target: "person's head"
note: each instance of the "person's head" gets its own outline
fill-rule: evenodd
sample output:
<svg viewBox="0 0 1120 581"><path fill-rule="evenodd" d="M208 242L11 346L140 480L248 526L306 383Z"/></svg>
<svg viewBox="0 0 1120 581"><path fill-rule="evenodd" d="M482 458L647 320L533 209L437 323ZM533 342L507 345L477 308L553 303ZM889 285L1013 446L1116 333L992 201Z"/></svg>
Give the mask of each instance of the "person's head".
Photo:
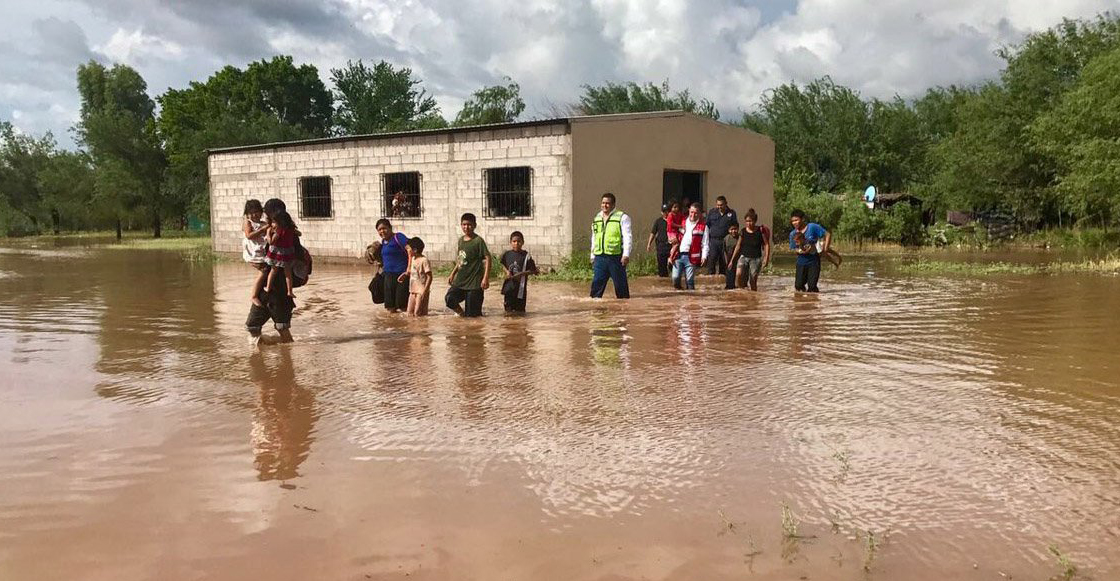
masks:
<svg viewBox="0 0 1120 581"><path fill-rule="evenodd" d="M460 221L461 228L464 234L472 237L477 226L477 220L474 214L469 212L462 214Z"/></svg>
<svg viewBox="0 0 1120 581"><path fill-rule="evenodd" d="M383 240L389 241L393 236L393 232L391 223L388 219L382 218L376 222L375 227L376 230Z"/></svg>
<svg viewBox="0 0 1120 581"><path fill-rule="evenodd" d="M681 205L678 201L673 201L670 206L670 211L674 213L678 213L679 214L681 210Z"/></svg>
<svg viewBox="0 0 1120 581"><path fill-rule="evenodd" d="M687 210L691 205L691 200L688 196L684 196L681 200L681 208Z"/></svg>
<svg viewBox="0 0 1120 581"><path fill-rule="evenodd" d="M607 214L612 213L616 205L616 198L614 194L609 192L603 194L601 198L601 207L603 212Z"/></svg>
<svg viewBox="0 0 1120 581"><path fill-rule="evenodd" d="M407 251L410 256L423 256L423 252L425 245L422 239L418 237L413 237L408 240L406 246Z"/></svg>
<svg viewBox="0 0 1120 581"><path fill-rule="evenodd" d="M757 216L753 210L749 210L744 217L744 227L749 230L753 231L757 224Z"/></svg>
<svg viewBox="0 0 1120 581"><path fill-rule="evenodd" d="M520 252L524 244L524 238L523 234L519 231L513 231L510 236L510 245L512 250Z"/></svg>
<svg viewBox="0 0 1120 581"><path fill-rule="evenodd" d="M294 220L292 218L286 211L281 210L272 215L271 220L279 227L287 230L291 230L295 228Z"/></svg>
<svg viewBox="0 0 1120 581"><path fill-rule="evenodd" d="M729 225L728 232L733 237L737 236L739 232L739 226L736 222Z"/></svg>
<svg viewBox="0 0 1120 581"><path fill-rule="evenodd" d="M271 198L264 203L263 206L264 215L272 220L274 215L279 212L286 211L286 204L281 200L277 198Z"/></svg>
<svg viewBox="0 0 1120 581"><path fill-rule="evenodd" d="M698 203L694 203L689 206L689 220L694 222L698 222L703 213L702 206Z"/></svg>
<svg viewBox="0 0 1120 581"><path fill-rule="evenodd" d="M256 199L249 199L245 204L243 215L255 221L259 221L264 212L263 206L260 201Z"/></svg>
<svg viewBox="0 0 1120 581"><path fill-rule="evenodd" d="M722 214L727 208L727 202L726 197L721 195L716 198L716 207Z"/></svg>
<svg viewBox="0 0 1120 581"><path fill-rule="evenodd" d="M807 223L805 219L805 215L803 211L799 209L794 209L791 213L790 221L791 225L794 228L799 230Z"/></svg>
<svg viewBox="0 0 1120 581"><path fill-rule="evenodd" d="M671 205L669 204L662 204L661 209L662 216L664 217L668 215L671 209Z"/></svg>

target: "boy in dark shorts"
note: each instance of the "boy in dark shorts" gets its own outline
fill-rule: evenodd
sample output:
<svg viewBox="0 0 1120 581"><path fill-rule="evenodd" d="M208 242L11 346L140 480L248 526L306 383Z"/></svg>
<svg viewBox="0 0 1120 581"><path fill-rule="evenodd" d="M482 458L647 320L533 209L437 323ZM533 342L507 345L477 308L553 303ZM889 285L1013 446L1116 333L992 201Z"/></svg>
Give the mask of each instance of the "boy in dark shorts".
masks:
<svg viewBox="0 0 1120 581"><path fill-rule="evenodd" d="M491 256L486 242L474 232L478 221L473 213L464 213L461 218L462 237L458 240L458 258L448 280L450 287L445 297L446 306L461 316L472 317L481 316L484 297L484 290L488 288L491 265ZM465 308L459 305L465 302Z"/></svg>
<svg viewBox="0 0 1120 581"><path fill-rule="evenodd" d="M526 309L527 295L527 283L529 275L539 273L537 266L528 252L523 249L524 239L522 232L516 231L510 235L510 249L501 256L501 263L506 273L506 277L502 287L505 312L510 313L524 313Z"/></svg>

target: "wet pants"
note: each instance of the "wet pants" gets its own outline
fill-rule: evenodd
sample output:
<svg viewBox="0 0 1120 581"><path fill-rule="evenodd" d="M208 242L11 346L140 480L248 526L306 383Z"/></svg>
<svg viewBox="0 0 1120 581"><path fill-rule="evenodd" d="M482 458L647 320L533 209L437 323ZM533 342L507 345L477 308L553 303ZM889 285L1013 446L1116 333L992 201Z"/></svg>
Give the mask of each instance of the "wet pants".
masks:
<svg viewBox="0 0 1120 581"><path fill-rule="evenodd" d="M452 286L448 290L445 296L445 304L449 309L454 310L462 303L466 302L463 308L464 316L471 317L477 317L482 315L482 309L484 298L484 291L481 289L463 289Z"/></svg>
<svg viewBox="0 0 1120 581"><path fill-rule="evenodd" d="M616 297L622 299L630 299L626 270L622 264L620 255L595 255L593 262L593 278L591 283L590 294L591 298L601 298L605 291L608 278L613 282Z"/></svg>
<svg viewBox="0 0 1120 581"><path fill-rule="evenodd" d="M795 290L800 291L814 292L819 292L818 283L821 270L821 265L819 255L816 258L807 264L802 264L799 260L796 266L795 283Z"/></svg>

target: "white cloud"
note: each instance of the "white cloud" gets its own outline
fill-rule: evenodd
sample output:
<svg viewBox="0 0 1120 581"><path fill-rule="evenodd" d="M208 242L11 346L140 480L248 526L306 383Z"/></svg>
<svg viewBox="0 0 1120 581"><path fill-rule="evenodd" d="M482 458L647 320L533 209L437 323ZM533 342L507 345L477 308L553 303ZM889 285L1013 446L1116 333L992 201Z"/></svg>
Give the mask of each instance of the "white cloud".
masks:
<svg viewBox="0 0 1120 581"><path fill-rule="evenodd" d="M171 61L180 60L184 57L184 50L178 43L151 35L145 34L142 28L137 28L131 31L119 27L105 44L95 48L115 61L130 64L144 63L151 59L155 59Z"/></svg>
<svg viewBox="0 0 1120 581"><path fill-rule="evenodd" d="M9 18L10 38L0 41L0 116L21 110L20 124L28 131L65 135L74 115L50 110L55 104L72 113L78 108L73 70L89 58L126 62L140 70L154 94L207 77L226 63L237 66L281 52L317 66L324 80L348 59L385 60L412 68L451 118L472 91L510 76L520 84L530 114L546 114L549 103L569 103L578 97L581 85L617 81L670 81L672 86L713 100L727 119L757 103L765 90L790 81L804 82L826 75L871 97L916 96L935 84L972 84L995 77L1002 65L994 50L1021 40L1026 33L1054 26L1064 17L1088 19L1105 10L1120 10L1120 0L1071 0L1043 3L1033 0L895 0L889 3L866 0L413 0L245 0L232 4L219 0L183 2L139 0L44 0L20 4Z"/></svg>

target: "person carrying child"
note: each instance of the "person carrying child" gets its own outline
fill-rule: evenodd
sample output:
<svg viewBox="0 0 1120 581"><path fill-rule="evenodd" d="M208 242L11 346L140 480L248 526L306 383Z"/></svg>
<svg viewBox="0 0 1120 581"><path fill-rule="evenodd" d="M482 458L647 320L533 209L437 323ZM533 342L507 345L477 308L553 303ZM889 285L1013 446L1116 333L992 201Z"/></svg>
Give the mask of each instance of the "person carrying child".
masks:
<svg viewBox="0 0 1120 581"><path fill-rule="evenodd" d="M472 317L481 316L485 290L489 287L489 280L491 268L491 256L486 242L474 232L478 221L473 213L463 213L460 223L463 235L458 242L458 259L448 279L450 287L445 296L445 305L461 316Z"/></svg>
<svg viewBox="0 0 1120 581"><path fill-rule="evenodd" d="M789 237L791 251L795 250L798 256L796 265L795 284L795 291L819 292L818 285L821 267L820 259L822 255L827 256L836 252L831 250L831 233L817 223L808 222L803 211L796 209L791 212L790 224L793 228Z"/></svg>
<svg viewBox="0 0 1120 581"><path fill-rule="evenodd" d="M264 209L260 201L256 199L249 199L244 206L243 235L243 259L258 271L251 293L251 301L258 306L263 306L258 296L267 278L268 267L266 262L268 245L267 235L270 225L264 215Z"/></svg>
<svg viewBox="0 0 1120 581"><path fill-rule="evenodd" d="M529 253L523 249L524 237L520 231L514 231L510 236L510 249L502 255L501 262L506 275L501 291L503 295L505 312L510 313L522 313L526 312L527 294L527 282L530 275L539 274L539 270Z"/></svg>
<svg viewBox="0 0 1120 581"><path fill-rule="evenodd" d="M407 277L409 288L409 296L407 306L407 314L411 316L426 316L428 311L430 291L433 279L431 264L429 260L423 253L425 245L422 239L415 237L408 240L406 246L409 258L408 273L402 273L398 278L398 282L403 283Z"/></svg>
<svg viewBox="0 0 1120 581"><path fill-rule="evenodd" d="M279 270L283 271L285 282L287 288L286 293L288 297L295 297L294 292L292 272L293 261L295 257L296 233L296 227L292 218L286 211L279 211L271 216L271 228L268 239L269 245L266 260L271 269L268 274L267 282L263 290L268 293L275 283L275 279Z"/></svg>

